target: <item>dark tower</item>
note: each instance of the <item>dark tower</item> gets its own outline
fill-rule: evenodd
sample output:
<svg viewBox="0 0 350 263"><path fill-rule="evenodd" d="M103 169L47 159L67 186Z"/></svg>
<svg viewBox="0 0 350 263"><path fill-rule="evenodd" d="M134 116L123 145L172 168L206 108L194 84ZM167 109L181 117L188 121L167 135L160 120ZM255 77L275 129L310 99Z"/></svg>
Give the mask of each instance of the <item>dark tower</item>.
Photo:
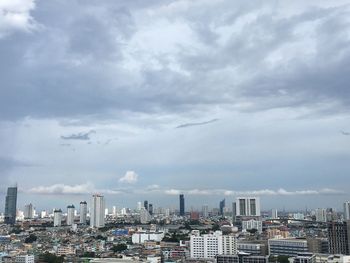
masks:
<svg viewBox="0 0 350 263"><path fill-rule="evenodd" d="M180 216L184 216L185 214L185 202L184 195L182 194L179 195L180 207Z"/></svg>
<svg viewBox="0 0 350 263"><path fill-rule="evenodd" d="M4 218L5 224L11 224L11 225L15 224L16 220L16 213L17 195L17 186L13 187L8 187L7 192L5 204L5 220Z"/></svg>
<svg viewBox="0 0 350 263"><path fill-rule="evenodd" d="M223 216L224 214L225 203L225 199L224 199L220 201L219 206L220 215Z"/></svg>
<svg viewBox="0 0 350 263"><path fill-rule="evenodd" d="M146 199L144 202L144 207L148 212L149 210L148 202Z"/></svg>

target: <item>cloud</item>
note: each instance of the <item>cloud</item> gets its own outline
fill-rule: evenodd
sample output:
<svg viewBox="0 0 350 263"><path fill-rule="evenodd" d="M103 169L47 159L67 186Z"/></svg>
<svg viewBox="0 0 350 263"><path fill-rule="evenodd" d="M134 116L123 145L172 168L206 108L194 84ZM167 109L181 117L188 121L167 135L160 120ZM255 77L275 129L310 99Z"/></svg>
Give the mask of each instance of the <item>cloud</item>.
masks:
<svg viewBox="0 0 350 263"><path fill-rule="evenodd" d="M32 188L28 190L21 190L24 192L32 194L45 195L80 195L97 193L108 194L119 194L122 192L108 189L96 189L92 183L87 183L85 184L70 185L62 184L56 184L49 186L40 186Z"/></svg>
<svg viewBox="0 0 350 263"><path fill-rule="evenodd" d="M94 133L96 133L96 131L92 130L88 131L90 132L83 133L73 134L66 136L61 136L61 139L66 140L90 140L90 135Z"/></svg>
<svg viewBox="0 0 350 263"><path fill-rule="evenodd" d="M350 134L350 132L342 131L341 132L342 135L349 136Z"/></svg>
<svg viewBox="0 0 350 263"><path fill-rule="evenodd" d="M119 182L123 183L132 184L136 183L138 180L138 174L137 174L133 171L127 171L125 175L119 179Z"/></svg>
<svg viewBox="0 0 350 263"><path fill-rule="evenodd" d="M208 121L202 122L197 122L182 124L176 127L177 128L185 128L193 126L199 126L209 124L217 121L220 119L213 119Z"/></svg>

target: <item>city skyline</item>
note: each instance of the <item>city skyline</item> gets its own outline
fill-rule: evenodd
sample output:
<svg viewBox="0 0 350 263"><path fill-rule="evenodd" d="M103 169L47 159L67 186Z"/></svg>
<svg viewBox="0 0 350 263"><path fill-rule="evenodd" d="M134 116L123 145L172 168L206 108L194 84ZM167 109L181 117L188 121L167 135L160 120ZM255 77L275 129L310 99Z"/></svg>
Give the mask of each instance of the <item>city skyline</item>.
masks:
<svg viewBox="0 0 350 263"><path fill-rule="evenodd" d="M0 100L0 212L5 207L6 187L18 182L18 208L30 203L38 207L56 207L65 210L68 204L78 205L96 192L106 197L107 205L135 206L136 202L146 200L154 206L178 206L178 194L185 194L187 211L191 206L200 208L205 204L216 208L222 199L229 206L238 196L260 196L264 208L295 209L330 207L341 209L344 202L350 200L349 183L350 130L349 111L350 94L348 90L350 53L348 46L350 4L344 0L275 2L255 1L191 1L187 0L121 1L94 1L83 3L79 1L17 1L3 0L0 5Z"/></svg>

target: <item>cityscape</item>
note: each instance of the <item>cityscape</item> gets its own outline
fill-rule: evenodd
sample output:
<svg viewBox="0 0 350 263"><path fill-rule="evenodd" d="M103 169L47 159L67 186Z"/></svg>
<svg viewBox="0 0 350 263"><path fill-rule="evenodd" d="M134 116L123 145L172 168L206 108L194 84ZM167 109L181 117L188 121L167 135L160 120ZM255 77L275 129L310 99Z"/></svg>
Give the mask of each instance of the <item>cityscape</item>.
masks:
<svg viewBox="0 0 350 263"><path fill-rule="evenodd" d="M350 262L350 201L343 202L343 212L332 208L318 208L314 210L299 212L279 211L275 208L270 211L261 211L261 197L238 197L230 201L222 199L216 208L210 209L205 203L200 210L187 210L185 194L178 195L178 205L176 209L158 207L147 200L137 202L136 208L118 208L114 205L111 210L105 206L105 196L98 194L93 194L90 201L81 201L77 207L72 203L63 209L55 208L49 211L37 211L32 203L26 204L23 211L17 208L18 186L7 187L5 206L5 213L1 215L0 244L2 262L165 262L216 262L221 263L242 262L257 263L280 262L310 263L319 262Z"/></svg>
<svg viewBox="0 0 350 263"><path fill-rule="evenodd" d="M350 263L350 0L0 0L0 263L286 263Z"/></svg>

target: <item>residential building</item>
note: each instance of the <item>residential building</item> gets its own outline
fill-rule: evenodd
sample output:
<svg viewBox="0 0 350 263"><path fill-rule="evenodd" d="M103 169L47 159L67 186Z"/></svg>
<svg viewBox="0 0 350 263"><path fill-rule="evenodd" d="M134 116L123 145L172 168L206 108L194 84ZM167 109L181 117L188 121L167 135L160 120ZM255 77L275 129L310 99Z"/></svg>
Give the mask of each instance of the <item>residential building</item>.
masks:
<svg viewBox="0 0 350 263"><path fill-rule="evenodd" d="M90 227L95 228L100 228L105 226L105 214L104 216L105 210L105 205L104 196L98 194L94 194L96 195L93 195L92 200L90 214Z"/></svg>
<svg viewBox="0 0 350 263"><path fill-rule="evenodd" d="M33 219L34 217L34 211L33 206L30 202L30 204L25 205L24 212L24 218L27 219Z"/></svg>
<svg viewBox="0 0 350 263"><path fill-rule="evenodd" d="M87 220L87 203L86 201L82 201L81 203L80 201L80 205L79 220L80 224L86 224Z"/></svg>
<svg viewBox="0 0 350 263"><path fill-rule="evenodd" d="M67 206L67 213L66 224L69 225L73 225L74 223L74 213L75 209L74 205L71 205Z"/></svg>
<svg viewBox="0 0 350 263"><path fill-rule="evenodd" d="M54 212L54 227L60 227L62 223L62 210L60 209L55 209Z"/></svg>

